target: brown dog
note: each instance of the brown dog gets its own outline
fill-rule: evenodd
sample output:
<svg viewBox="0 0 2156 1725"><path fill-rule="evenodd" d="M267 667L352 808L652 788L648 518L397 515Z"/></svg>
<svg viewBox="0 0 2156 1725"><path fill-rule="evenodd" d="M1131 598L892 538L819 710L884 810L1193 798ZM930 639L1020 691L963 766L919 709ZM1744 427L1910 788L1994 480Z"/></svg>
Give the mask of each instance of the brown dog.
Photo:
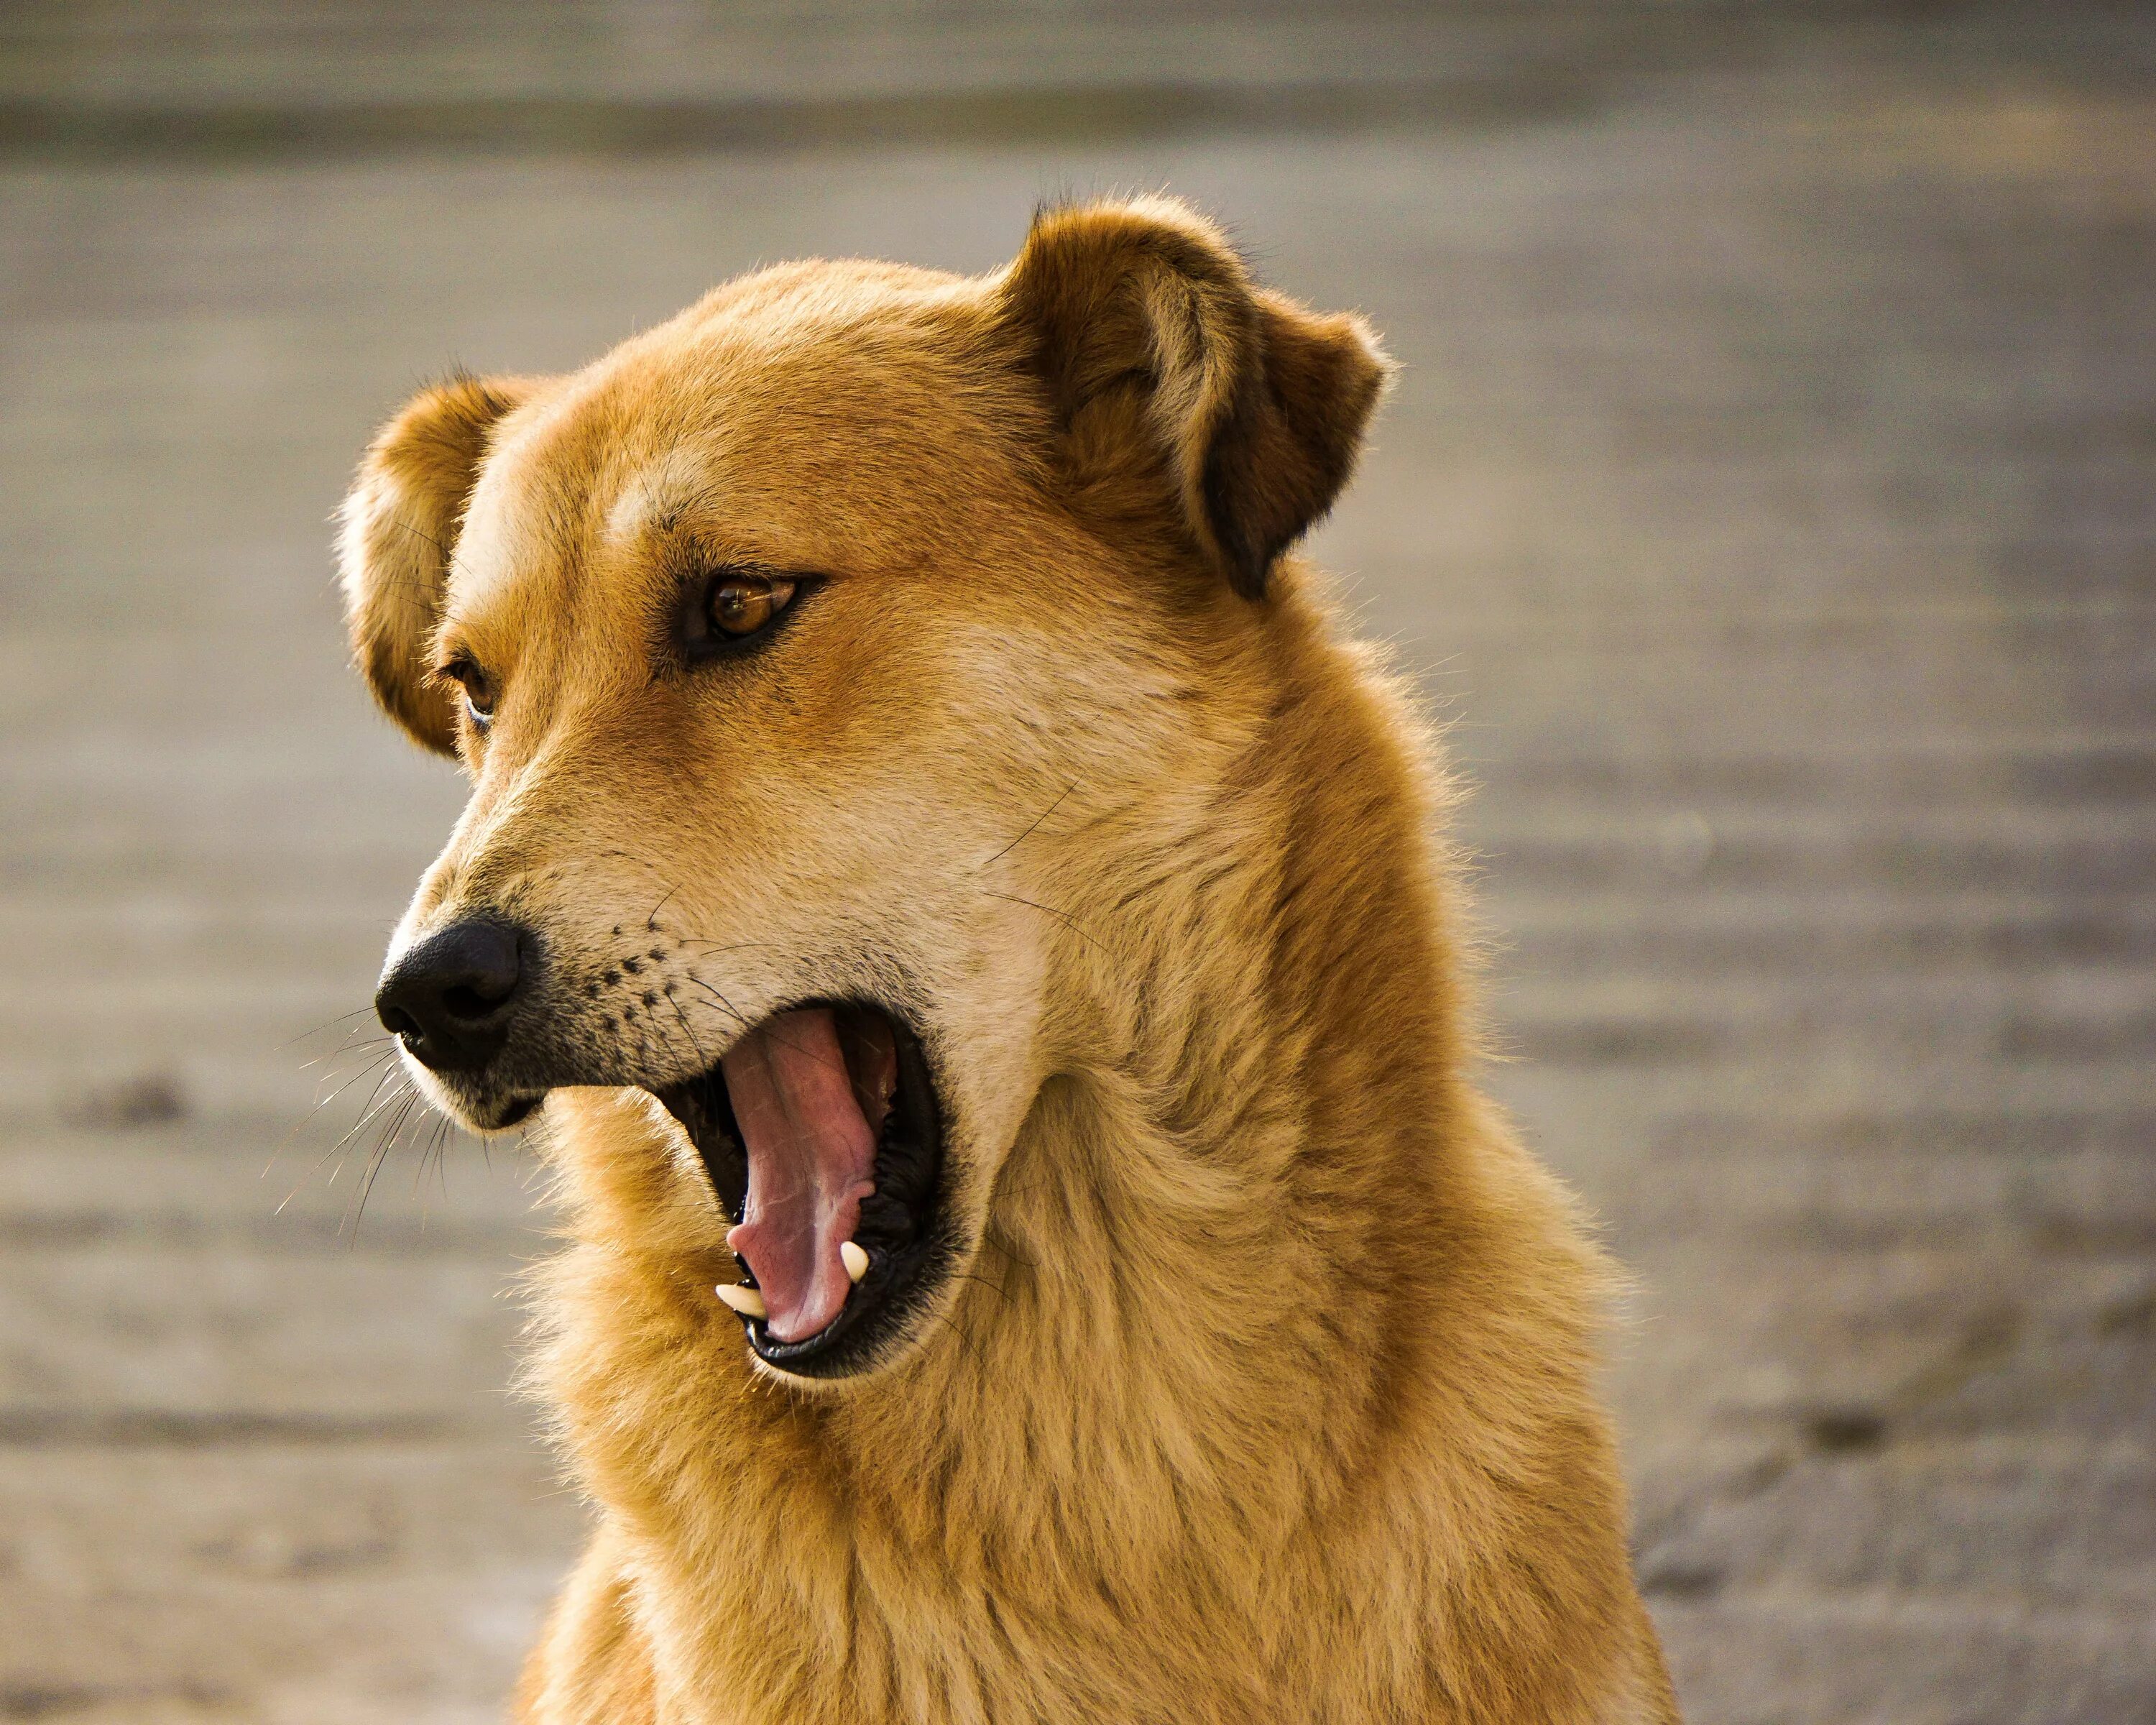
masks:
<svg viewBox="0 0 2156 1725"><path fill-rule="evenodd" d="M537 1274L542 1345L534 1373L598 1525L521 1686L528 1722L1670 1721L1676 1708L1626 1559L1623 1490L1591 1378L1603 1272L1564 1199L1469 1082L1474 1050L1424 737L1368 653L1339 638L1314 576L1286 552L1345 483L1387 369L1367 328L1257 289L1216 230L1178 204L1150 200L1045 215L1008 270L977 280L874 264L810 262L748 276L571 377L456 381L422 394L374 442L346 509L342 563L357 656L382 702L420 742L464 761L472 800L398 932L379 1004L428 1093L471 1128L498 1131L538 1107L575 1241Z"/></svg>

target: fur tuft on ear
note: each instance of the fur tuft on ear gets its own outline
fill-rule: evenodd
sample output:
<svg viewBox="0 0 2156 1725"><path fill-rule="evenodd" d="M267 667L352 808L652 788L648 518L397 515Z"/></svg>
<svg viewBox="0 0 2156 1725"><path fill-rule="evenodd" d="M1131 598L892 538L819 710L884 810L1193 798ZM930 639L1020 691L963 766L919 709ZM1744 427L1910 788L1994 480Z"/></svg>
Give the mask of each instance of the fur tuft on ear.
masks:
<svg viewBox="0 0 2156 1725"><path fill-rule="evenodd" d="M999 285L1003 310L1050 398L1066 466L1084 491L1127 514L1131 506L1114 493L1133 480L1157 493L1163 479L1173 506L1199 549L1245 598L1262 598L1274 561L1330 507L1350 475L1371 413L1392 369L1370 329L1353 315L1319 316L1284 296L1255 287L1242 261L1214 226L1177 200L1151 198L1043 211Z"/></svg>
<svg viewBox="0 0 2156 1725"><path fill-rule="evenodd" d="M453 711L449 697L429 679L425 655L439 619L451 556L490 438L501 416L531 396L537 383L525 378L477 378L459 375L421 392L385 425L370 445L341 511L338 555L353 656L381 706L423 746L445 754L455 753Z"/></svg>

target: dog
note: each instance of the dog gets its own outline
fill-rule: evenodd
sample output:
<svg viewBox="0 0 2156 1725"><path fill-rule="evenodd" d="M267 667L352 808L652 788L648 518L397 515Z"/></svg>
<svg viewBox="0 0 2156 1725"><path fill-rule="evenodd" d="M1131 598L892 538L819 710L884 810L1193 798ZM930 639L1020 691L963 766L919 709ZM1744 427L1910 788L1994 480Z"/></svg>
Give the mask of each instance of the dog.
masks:
<svg viewBox="0 0 2156 1725"><path fill-rule="evenodd" d="M1216 226L1177 201L1142 198L1044 211L1009 266L978 279L879 263L810 261L750 274L569 376L452 378L418 395L372 441L342 511L339 559L356 660L382 707L422 744L462 762L471 798L394 935L377 1007L425 1095L476 1133L531 1122L568 1220L565 1249L535 1270L532 1381L596 1526L520 1682L516 1716L531 1725L592 1722L1668 1722L1678 1714L1630 1569L1622 1480L1593 1378L1609 1277L1565 1196L1474 1086L1477 1031L1433 742L1293 547L1346 485L1391 369L1368 326L1260 287Z"/></svg>

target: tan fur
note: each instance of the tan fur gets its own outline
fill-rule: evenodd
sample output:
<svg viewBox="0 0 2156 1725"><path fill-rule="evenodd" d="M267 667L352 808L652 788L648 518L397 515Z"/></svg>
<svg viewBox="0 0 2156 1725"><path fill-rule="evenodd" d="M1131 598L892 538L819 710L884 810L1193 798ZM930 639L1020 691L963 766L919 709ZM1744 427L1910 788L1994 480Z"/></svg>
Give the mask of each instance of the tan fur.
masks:
<svg viewBox="0 0 2156 1725"><path fill-rule="evenodd" d="M398 945L477 907L544 930L568 1014L605 1014L607 1056L587 1087L554 1090L542 1118L571 1240L536 1276L541 1340L532 1371L598 1529L526 1673L517 1717L540 1722L1672 1721L1676 1707L1627 1563L1622 1485L1592 1378L1605 1274L1563 1197L1470 1081L1476 1044L1424 736L1368 654L1342 639L1317 578L1283 550L1343 484L1384 370L1367 330L1256 290L1216 231L1179 205L1152 200L1046 216L1009 271L973 280L875 264L807 263L743 279L571 377L423 395L374 444L349 508L345 569L360 655L389 711L424 742L464 753L474 798L399 932ZM687 1140L645 1091L700 1070L742 1026L793 1001L869 988L918 1001L942 1083L964 1260L904 1343L870 1373L814 1387L762 1368L711 1288L732 1276L722 1219ZM829 577L788 632L755 660L689 673L652 666L651 626L688 570L734 560ZM459 726L423 672L452 650L475 655L501 690L491 737ZM470 1089L429 1081L445 1106L484 1117Z"/></svg>

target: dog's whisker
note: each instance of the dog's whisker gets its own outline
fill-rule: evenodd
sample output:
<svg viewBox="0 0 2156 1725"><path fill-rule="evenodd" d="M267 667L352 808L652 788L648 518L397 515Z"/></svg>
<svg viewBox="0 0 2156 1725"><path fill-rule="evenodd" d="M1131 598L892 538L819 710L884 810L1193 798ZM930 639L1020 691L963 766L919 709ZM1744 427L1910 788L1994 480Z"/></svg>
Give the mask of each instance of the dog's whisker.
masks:
<svg viewBox="0 0 2156 1725"><path fill-rule="evenodd" d="M708 1070L711 1063L673 990L670 987L663 995L680 1022L697 1055L701 1070Z"/></svg>
<svg viewBox="0 0 2156 1725"><path fill-rule="evenodd" d="M439 1116L430 1148L435 1172L437 1187L444 1206L449 1201L446 1173L449 1143L455 1129L454 1124L447 1116ZM423 1208L423 1225L426 1214Z"/></svg>
<svg viewBox="0 0 2156 1725"><path fill-rule="evenodd" d="M672 887L646 916L645 926L648 932L659 932L657 919L660 911L679 894L680 889L678 885Z"/></svg>
<svg viewBox="0 0 2156 1725"><path fill-rule="evenodd" d="M305 1071L315 1067L322 1067L318 1081L326 1082L336 1076L341 1063L354 1058L372 1058L385 1051L393 1052L394 1037L385 1034L356 1042L349 1041L331 1054L302 1064L299 1070Z"/></svg>
<svg viewBox="0 0 2156 1725"><path fill-rule="evenodd" d="M413 1196L417 1196L430 1168L439 1176L442 1196L446 1202L445 1153L447 1137L452 1125L448 1117L437 1112L433 1126L422 1140L414 1174ZM423 1226L425 1213L423 1207Z"/></svg>
<svg viewBox="0 0 2156 1725"><path fill-rule="evenodd" d="M336 1168L332 1171L328 1183L334 1185L344 1165L342 1153L355 1142L368 1125L395 1105L400 1097L407 1098L416 1094L398 1063L392 1062L384 1067L361 1116L316 1162L316 1169L332 1155L340 1156ZM396 1086L385 1098L382 1094L383 1086L394 1080Z"/></svg>
<svg viewBox="0 0 2156 1725"><path fill-rule="evenodd" d="M656 1019L655 1014L650 1008L647 1007L645 1022L656 1027L656 1032L663 1045L670 1066L678 1063L678 1055L675 1048L670 1034ZM707 1062L700 1065L699 1070L702 1070ZM672 997L666 997L671 1004ZM695 1043L692 1037L692 1047Z"/></svg>
<svg viewBox="0 0 2156 1725"><path fill-rule="evenodd" d="M959 1319L955 1307L947 1307L938 1317L935 1327L947 1328L958 1342L963 1350L979 1368L986 1370L986 1360L980 1350L977 1341Z"/></svg>
<svg viewBox="0 0 2156 1725"><path fill-rule="evenodd" d="M369 1004L338 1015L293 1037L277 1045L278 1051L281 1052L319 1034L348 1023L353 1019L373 1014L375 1008Z"/></svg>
<svg viewBox="0 0 2156 1725"><path fill-rule="evenodd" d="M401 1104L370 1155L362 1177L352 1215L348 1246L356 1244L357 1234L376 1179L398 1142L407 1125L423 1100L415 1088L406 1091Z"/></svg>
<svg viewBox="0 0 2156 1725"><path fill-rule="evenodd" d="M1078 788L1079 781L1074 780L1024 830L994 854L976 865L976 872L983 871L1001 860L1032 836Z"/></svg>
<svg viewBox="0 0 2156 1725"><path fill-rule="evenodd" d="M691 985L701 989L715 1001L719 1008L738 1025L746 1029L751 1021L716 988L693 972L685 972L685 978Z"/></svg>
<svg viewBox="0 0 2156 1725"><path fill-rule="evenodd" d="M394 1050L379 1052L324 1095L320 1096L282 1137L274 1148L259 1178L266 1178L299 1133L322 1111L351 1088L373 1075L395 1058Z"/></svg>
<svg viewBox="0 0 2156 1725"><path fill-rule="evenodd" d="M1075 934L1103 952L1109 950L1067 914L1054 907L1020 896L1005 893L983 887L979 889L986 896L1029 907L1053 917Z"/></svg>

